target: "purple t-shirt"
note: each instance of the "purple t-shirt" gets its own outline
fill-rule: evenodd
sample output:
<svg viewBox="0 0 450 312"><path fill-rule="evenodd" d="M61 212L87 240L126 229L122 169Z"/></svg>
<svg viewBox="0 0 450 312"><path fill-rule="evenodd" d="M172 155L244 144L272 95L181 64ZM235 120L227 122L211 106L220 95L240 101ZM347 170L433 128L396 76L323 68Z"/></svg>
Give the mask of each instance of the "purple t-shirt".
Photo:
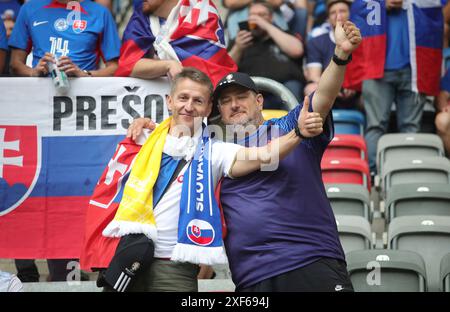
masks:
<svg viewBox="0 0 450 312"><path fill-rule="evenodd" d="M322 135L304 141L280 163L276 171L257 171L247 176L236 179L223 179L221 191L221 201L228 230L225 244L233 281L238 289L249 287L261 281L312 263L322 257L327 257L346 261L340 242L335 219L322 181L320 164L323 152L335 134L331 114L327 117ZM297 121L301 106L299 105L283 118L267 121L268 127L279 127L281 135L293 129ZM254 133L255 137L262 137L264 133ZM251 145L258 140L249 139Z"/></svg>

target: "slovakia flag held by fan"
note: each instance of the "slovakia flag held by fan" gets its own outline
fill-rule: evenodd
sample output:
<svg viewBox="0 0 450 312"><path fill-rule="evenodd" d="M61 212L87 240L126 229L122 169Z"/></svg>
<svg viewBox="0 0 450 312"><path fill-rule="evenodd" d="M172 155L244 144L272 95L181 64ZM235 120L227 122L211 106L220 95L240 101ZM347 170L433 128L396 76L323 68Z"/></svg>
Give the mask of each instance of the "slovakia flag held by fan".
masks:
<svg viewBox="0 0 450 312"><path fill-rule="evenodd" d="M439 91L439 85L441 73L443 34L443 22L442 5L447 1L439 0L412 0L403 2L403 9L407 11L408 29L410 46L411 84L411 90L429 95L437 95ZM381 0L355 0L351 9L351 20L360 28L363 39L361 45L353 54L353 61L348 65L346 78L344 82L344 87L351 88L350 86L361 85L362 80L383 78L384 72L386 49L386 38L387 26L385 2Z"/></svg>
<svg viewBox="0 0 450 312"><path fill-rule="evenodd" d="M382 78L384 74L384 63L386 52L386 9L384 0L355 0L351 7L350 20L361 30L362 41L359 47L353 53L353 60L348 64L344 82L344 88L360 90L362 81L368 79L375 79Z"/></svg>
<svg viewBox="0 0 450 312"><path fill-rule="evenodd" d="M439 92L441 72L444 24L443 23L442 5L447 1L437 0L414 0L407 3L408 17L408 23L411 51L410 51L412 75L412 90L431 95L437 95Z"/></svg>
<svg viewBox="0 0 450 312"><path fill-rule="evenodd" d="M129 76L137 62L144 57L157 58L165 60L177 60L184 66L195 67L207 74L215 85L222 77L228 73L237 71L237 66L227 52L225 43L223 26L217 9L212 0L181 0L172 10L166 21L158 17L145 15L141 9L134 12L124 33L123 42L119 64L119 68L116 72L116 76Z"/></svg>
<svg viewBox="0 0 450 312"><path fill-rule="evenodd" d="M97 268L107 268L114 254L120 239L102 236L103 229L113 220L119 206L123 193L123 189L131 171L131 166L143 142L135 143L133 140L126 138L118 144L117 148L99 180L92 196L89 202L89 206L87 210L85 230L85 235L80 260L81 269L90 270Z"/></svg>

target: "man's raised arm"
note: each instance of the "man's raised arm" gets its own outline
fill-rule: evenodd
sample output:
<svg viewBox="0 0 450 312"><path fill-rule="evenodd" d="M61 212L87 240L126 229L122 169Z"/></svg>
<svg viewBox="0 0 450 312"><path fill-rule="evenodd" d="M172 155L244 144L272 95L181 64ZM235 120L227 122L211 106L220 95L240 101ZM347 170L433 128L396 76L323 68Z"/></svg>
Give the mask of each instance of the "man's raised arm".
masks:
<svg viewBox="0 0 450 312"><path fill-rule="evenodd" d="M321 77L316 91L312 99L313 111L320 113L324 121L330 111L341 88L344 78L346 66L344 65L338 65L335 61L331 60L330 64L326 68ZM335 55L339 60L346 61L354 50L358 47L361 42L361 35L359 30L351 21L342 22L342 15L338 15L335 31L335 40L336 42Z"/></svg>

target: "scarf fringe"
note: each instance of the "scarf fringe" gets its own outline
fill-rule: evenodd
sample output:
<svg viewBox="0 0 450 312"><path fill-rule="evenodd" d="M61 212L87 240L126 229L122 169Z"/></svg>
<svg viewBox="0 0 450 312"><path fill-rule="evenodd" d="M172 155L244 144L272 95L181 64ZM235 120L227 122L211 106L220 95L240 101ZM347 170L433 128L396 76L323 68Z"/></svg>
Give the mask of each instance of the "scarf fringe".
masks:
<svg viewBox="0 0 450 312"><path fill-rule="evenodd" d="M116 220L112 220L106 227L102 232L103 236L110 237L121 237L130 234L144 234L155 243L157 239L157 230L155 225L149 224L144 224L136 222L128 221Z"/></svg>
<svg viewBox="0 0 450 312"><path fill-rule="evenodd" d="M173 250L171 260L181 262L188 262L196 264L212 265L223 264L227 264L228 260L223 246L219 247L207 247L177 243Z"/></svg>

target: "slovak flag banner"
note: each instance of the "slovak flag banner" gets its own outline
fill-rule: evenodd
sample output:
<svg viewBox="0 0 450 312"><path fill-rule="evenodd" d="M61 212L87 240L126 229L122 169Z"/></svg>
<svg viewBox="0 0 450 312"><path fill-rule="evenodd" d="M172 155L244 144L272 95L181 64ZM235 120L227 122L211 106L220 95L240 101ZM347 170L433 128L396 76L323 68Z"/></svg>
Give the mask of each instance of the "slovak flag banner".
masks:
<svg viewBox="0 0 450 312"><path fill-rule="evenodd" d="M123 141L127 129L135 117L146 116L158 123L167 118L169 113L164 97L171 88L166 77L149 81L132 78L122 78L105 77L96 79L82 78L71 80L71 89L63 95L55 92L51 78L0 78L0 259L78 259L82 249L84 261L92 267L109 261L116 248L114 240L103 238L101 232L115 214L132 160L140 147L129 140ZM83 249L87 244L91 250Z"/></svg>
<svg viewBox="0 0 450 312"><path fill-rule="evenodd" d="M386 52L386 9L384 0L374 0L370 1L364 0L355 0L351 7L350 20L361 30L362 41L359 47L352 53L353 60L347 65L347 69L343 85L345 88L361 90L362 80L383 78L384 72L384 63Z"/></svg>
<svg viewBox="0 0 450 312"><path fill-rule="evenodd" d="M443 25L442 0L414 0L406 3L408 14L408 24L411 50L410 52L412 75L412 90L431 95L437 95L439 91L441 72L443 39Z"/></svg>
<svg viewBox="0 0 450 312"><path fill-rule="evenodd" d="M215 85L226 74L237 71L237 66L227 52L224 34L224 28L217 9L212 0L181 0L172 10L166 21L154 16L147 17L140 9L135 11L124 33L123 44L119 61L119 68L116 72L116 76L129 76L135 64L142 58L148 55L156 54L159 59L180 61L184 67L195 67L207 74Z"/></svg>

